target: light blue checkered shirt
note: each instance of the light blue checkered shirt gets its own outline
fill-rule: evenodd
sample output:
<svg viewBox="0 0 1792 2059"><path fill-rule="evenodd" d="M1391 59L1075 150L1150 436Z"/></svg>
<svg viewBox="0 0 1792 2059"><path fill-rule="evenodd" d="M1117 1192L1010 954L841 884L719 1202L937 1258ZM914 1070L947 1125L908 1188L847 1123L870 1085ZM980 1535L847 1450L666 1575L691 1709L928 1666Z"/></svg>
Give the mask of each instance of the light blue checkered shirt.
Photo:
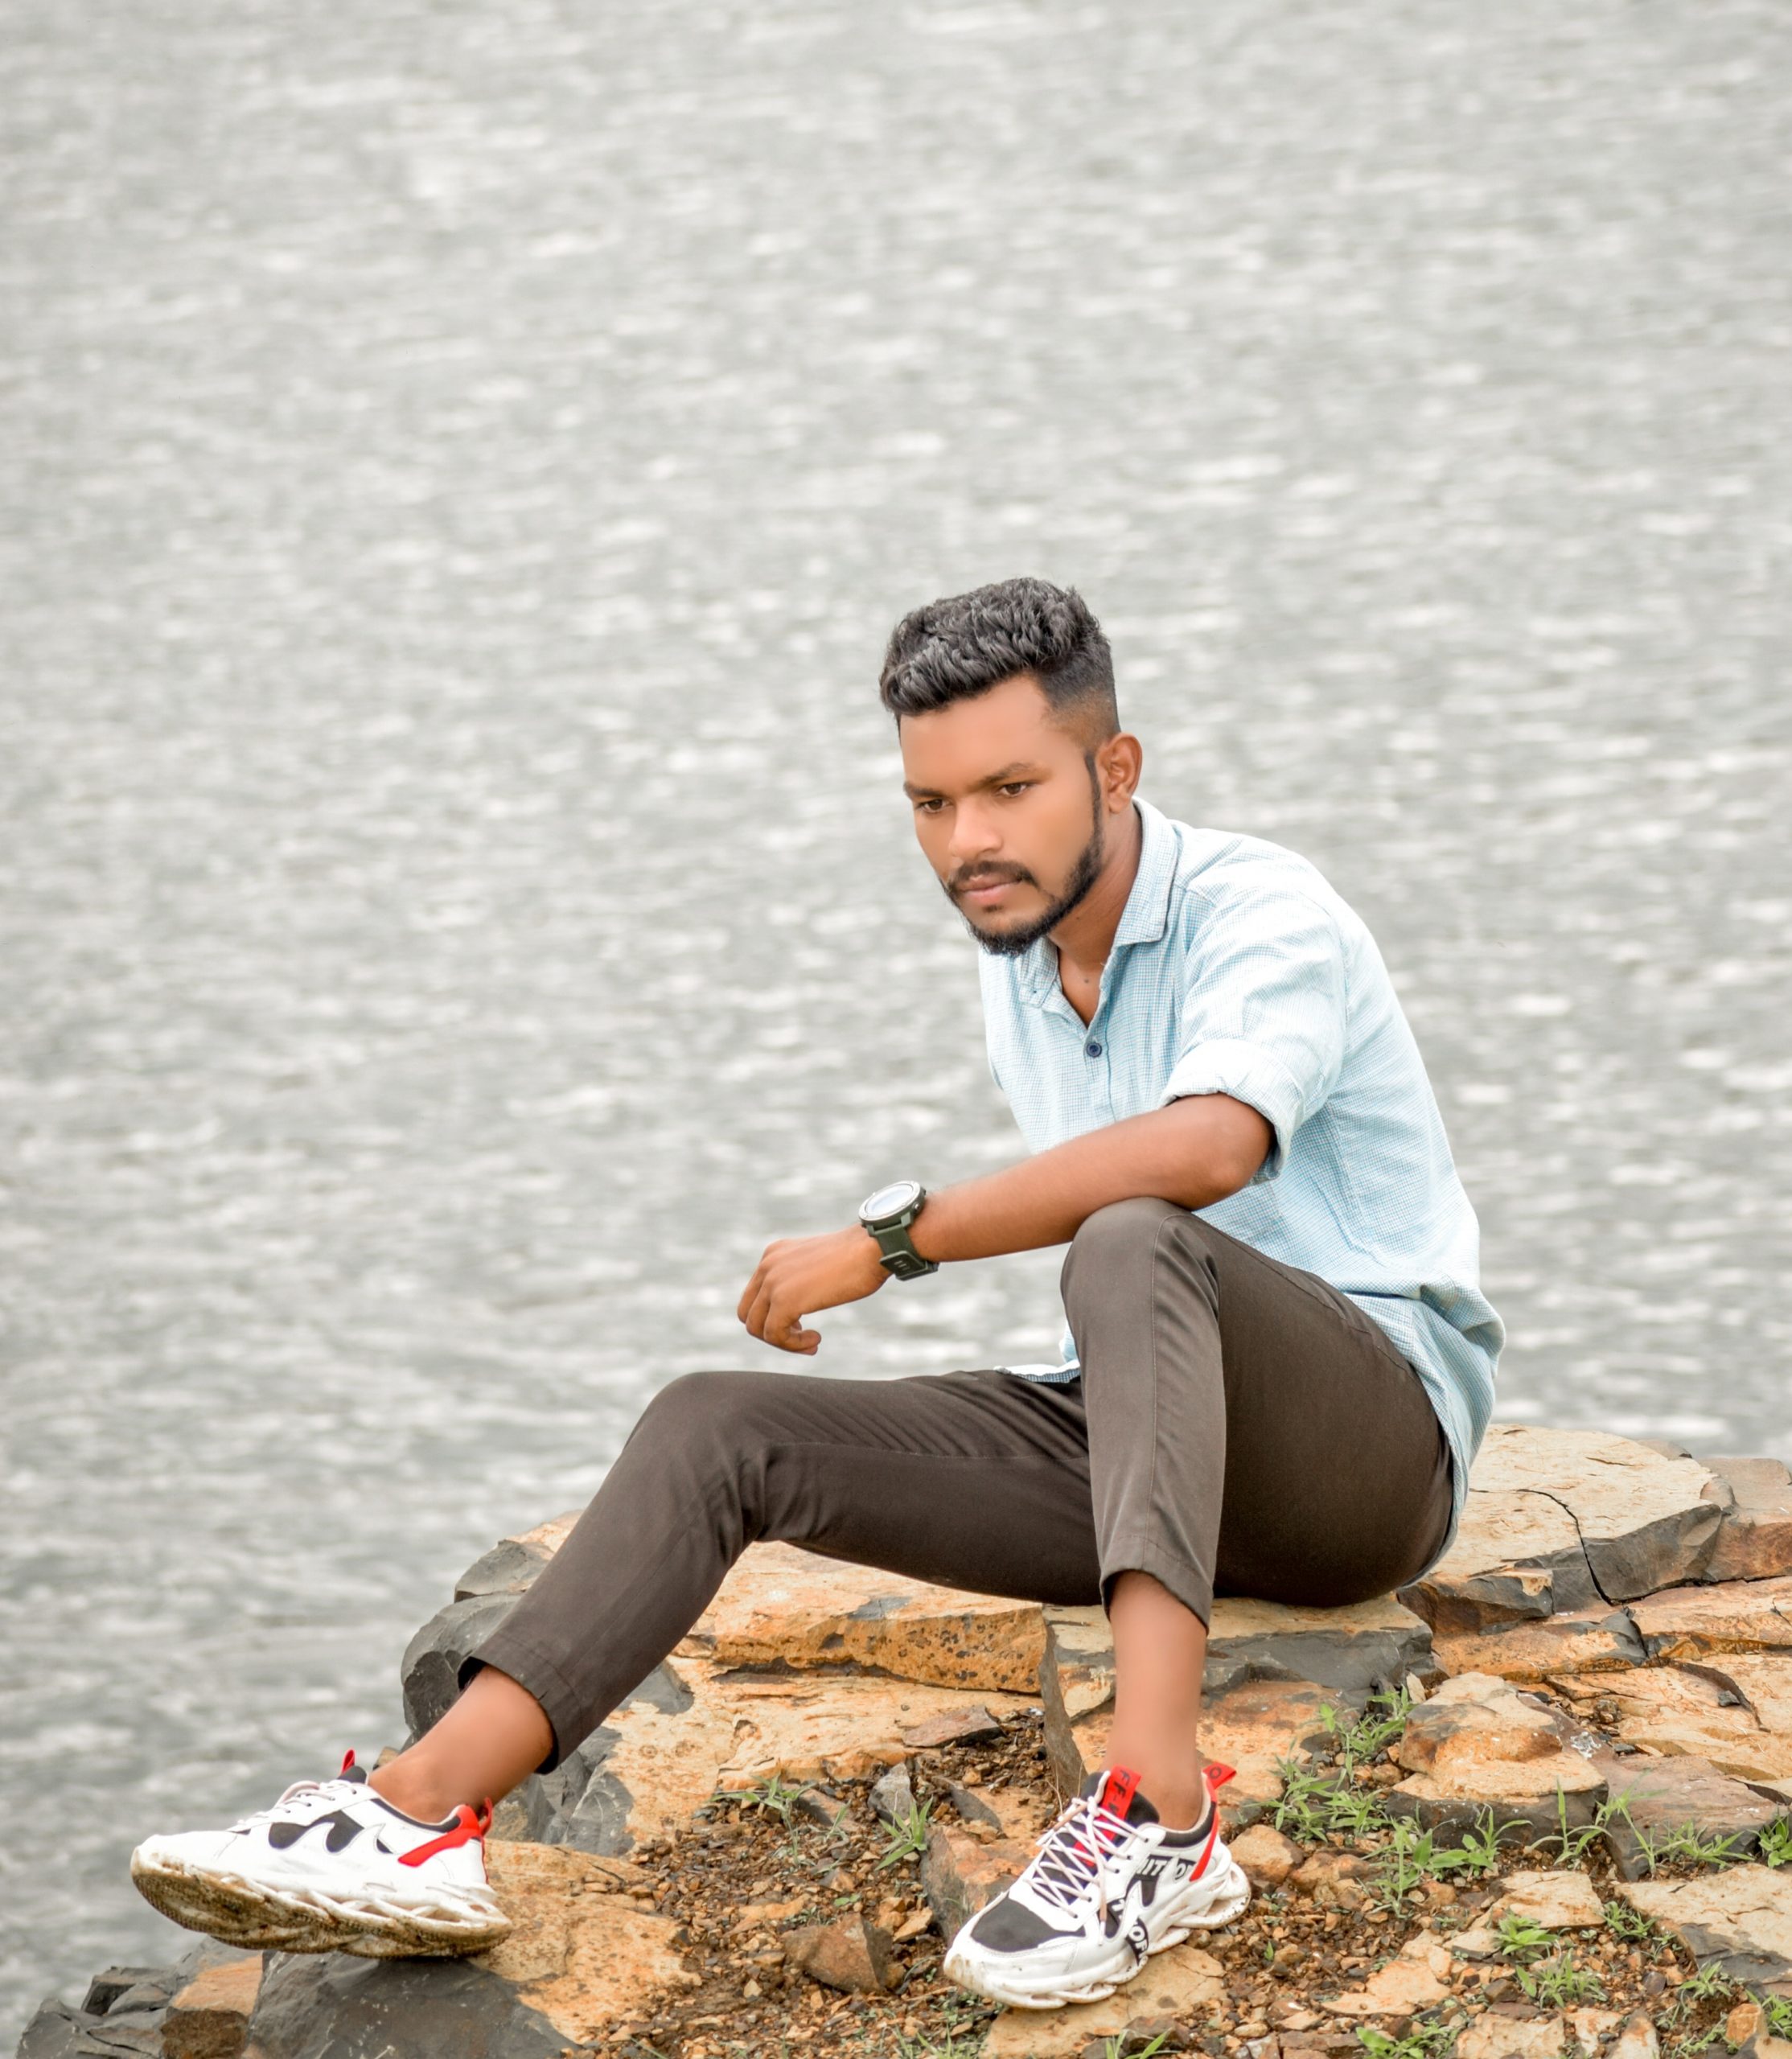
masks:
<svg viewBox="0 0 1792 2059"><path fill-rule="evenodd" d="M1259 1110L1275 1132L1268 1158L1247 1187L1198 1212L1226 1232L1273 1258L1321 1276L1358 1305L1413 1365L1438 1413L1453 1457L1454 1529L1465 1501L1469 1469L1490 1416L1503 1325L1478 1288L1478 1224L1456 1173L1424 1064L1375 942L1362 921L1309 862L1273 843L1177 822L1136 796L1142 832L1139 867L1103 972L1096 1012L1086 1027L1063 995L1049 939L1017 958L979 953L990 1069L1034 1152L1189 1095L1223 1092ZM1059 1366L1008 1370L1062 1383L1078 1377L1075 1341L1066 1330Z"/></svg>

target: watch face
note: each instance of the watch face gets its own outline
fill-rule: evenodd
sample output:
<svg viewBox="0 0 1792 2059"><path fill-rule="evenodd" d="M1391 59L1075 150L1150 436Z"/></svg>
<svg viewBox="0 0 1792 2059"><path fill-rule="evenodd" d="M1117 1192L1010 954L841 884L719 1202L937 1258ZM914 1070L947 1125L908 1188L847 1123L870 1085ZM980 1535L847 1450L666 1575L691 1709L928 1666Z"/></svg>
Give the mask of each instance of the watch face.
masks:
<svg viewBox="0 0 1792 2059"><path fill-rule="evenodd" d="M894 1182L877 1191L862 1204L860 1211L861 1218L867 1220L879 1219L898 1214L914 1200L921 1191L920 1182L910 1179Z"/></svg>

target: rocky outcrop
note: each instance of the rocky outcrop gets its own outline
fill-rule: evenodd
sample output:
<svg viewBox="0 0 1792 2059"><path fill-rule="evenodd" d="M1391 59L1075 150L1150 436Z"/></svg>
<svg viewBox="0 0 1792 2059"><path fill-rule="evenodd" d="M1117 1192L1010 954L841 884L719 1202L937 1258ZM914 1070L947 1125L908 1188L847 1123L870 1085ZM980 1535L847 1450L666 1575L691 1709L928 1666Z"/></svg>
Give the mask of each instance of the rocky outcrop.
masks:
<svg viewBox="0 0 1792 2059"><path fill-rule="evenodd" d="M1770 1461L1709 1461L1598 1434L1502 1427L1489 1436L1453 1551L1402 1597L1331 1612L1223 1598L1213 1612L1201 1745L1236 1769L1223 1817L1260 1897L1238 1923L1165 1954L1114 1998L1080 2011L1002 2014L989 2027L984 2059L1201 2046L1263 2059L1361 2055L1356 2028L1455 2026L1458 2059L1580 2049L1601 2059L1657 2059L1652 1996L1629 1965L1678 1951L1760 1995L1792 1997L1792 1479ZM76 2007L47 2004L19 2048L31 2059L358 2059L453 2053L512 2059L585 2051L831 2050L853 2026L919 2023L947 1994L936 1969L946 1937L1021 1869L1052 1809L1104 1761L1113 1712L1114 1656L1103 1613L964 1595L773 1546L750 1549L687 1640L554 1773L528 1782L501 1807L487 1859L515 1928L497 1951L455 1964L307 1959L199 1947L174 1967L110 1969ZM404 1655L406 1717L421 1729L450 1704L462 1662L550 1562L575 1517L502 1541L473 1565ZM1530 2005L1501 1925L1511 1917L1599 1962L1610 1992L1561 2016ZM1434 1856L1490 1819L1533 1854L1485 1885L1444 1863L1402 1892L1389 1872L1397 1837L1429 1830ZM1632 1954L1605 1923L1598 1885L1572 1863L1592 1851L1663 1930ZM1771 2059L1774 2021L1758 2013L1734 2043L1747 2059Z"/></svg>
<svg viewBox="0 0 1792 2059"><path fill-rule="evenodd" d="M1534 1839L1560 1828L1592 1823L1608 1791L1605 1779L1586 1755L1573 1748L1572 1732L1560 1716L1529 1699L1510 1684L1491 1676L1469 1675L1447 1681L1412 1714L1394 1757L1408 1776L1388 1790L1386 1800L1391 1812L1413 1816L1425 1828L1461 1835L1490 1813L1495 1825L1522 1828Z"/></svg>
<svg viewBox="0 0 1792 2059"><path fill-rule="evenodd" d="M1473 1469L1466 1508L1455 1543L1441 1564L1401 1595L1435 1629L1473 1632L1626 1601L1696 1578L1705 1572L1724 1512L1712 1472L1695 1460L1671 1457L1631 1440L1598 1432L1495 1424L1490 1429Z"/></svg>
<svg viewBox="0 0 1792 2059"><path fill-rule="evenodd" d="M1756 1865L1741 1865L1724 1872L1685 1880L1650 1880L1624 1884L1617 1891L1623 1900L1682 1941L1702 1969L1715 1964L1732 1981L1778 1995L1792 1997L1792 1884L1784 1872Z"/></svg>

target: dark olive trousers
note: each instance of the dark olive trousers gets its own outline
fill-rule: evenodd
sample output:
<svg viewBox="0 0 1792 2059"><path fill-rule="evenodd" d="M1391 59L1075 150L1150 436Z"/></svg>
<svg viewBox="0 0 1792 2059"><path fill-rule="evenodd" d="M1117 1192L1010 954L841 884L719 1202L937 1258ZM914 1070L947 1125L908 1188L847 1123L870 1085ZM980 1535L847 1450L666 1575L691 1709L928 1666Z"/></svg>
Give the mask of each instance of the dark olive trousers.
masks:
<svg viewBox="0 0 1792 2059"><path fill-rule="evenodd" d="M1062 1293L1083 1374L1068 1386L1042 1386L993 1368L873 1382L763 1371L701 1371L674 1380L645 1410L604 1482L553 1560L462 1671L495 1666L540 1701L562 1755L577 1745L688 1633L746 1544L767 1539L959 1588L1066 1605L1104 1602L1120 1572L1147 1572L1206 1621L1216 1591L1307 1605L1339 1605L1387 1593L1427 1568L1448 1533L1451 1461L1436 1414L1412 1367L1353 1302L1317 1277L1270 1260L1169 1202L1140 1197L1098 1210L1075 1234L1062 1272Z"/></svg>

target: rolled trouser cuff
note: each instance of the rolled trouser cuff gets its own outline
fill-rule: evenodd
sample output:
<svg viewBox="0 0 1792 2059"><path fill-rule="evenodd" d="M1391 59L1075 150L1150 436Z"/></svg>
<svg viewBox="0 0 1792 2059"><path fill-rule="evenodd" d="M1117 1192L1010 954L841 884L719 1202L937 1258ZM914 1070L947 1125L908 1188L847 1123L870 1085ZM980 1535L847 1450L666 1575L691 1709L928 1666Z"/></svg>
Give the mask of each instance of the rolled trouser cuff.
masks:
<svg viewBox="0 0 1792 2059"><path fill-rule="evenodd" d="M1215 1588L1211 1575L1166 1549L1153 1539L1137 1538L1112 1540L1102 1551L1101 1593L1104 1609L1111 1605L1114 1582L1123 1572L1136 1571L1151 1576L1199 1620L1204 1629L1210 1623Z"/></svg>

